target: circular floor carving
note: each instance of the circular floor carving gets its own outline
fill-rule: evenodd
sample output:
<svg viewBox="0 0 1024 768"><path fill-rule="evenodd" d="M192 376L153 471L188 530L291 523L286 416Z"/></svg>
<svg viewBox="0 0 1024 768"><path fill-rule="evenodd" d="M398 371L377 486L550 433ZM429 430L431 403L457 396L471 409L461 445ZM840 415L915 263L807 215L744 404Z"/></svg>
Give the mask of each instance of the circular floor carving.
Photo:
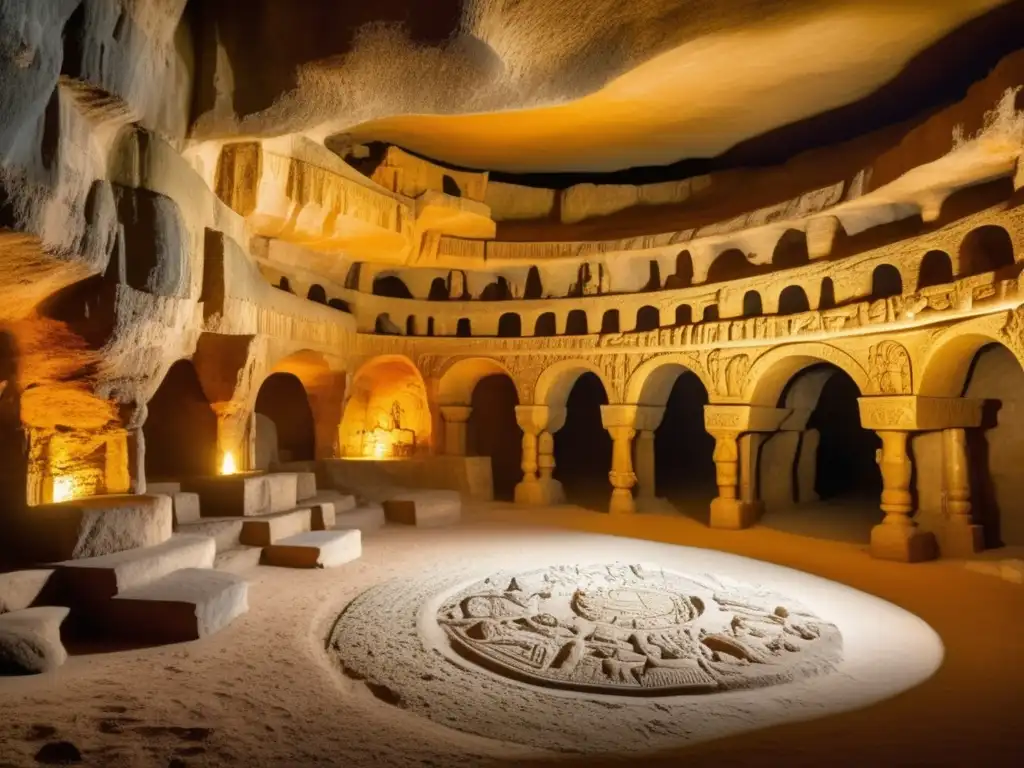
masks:
<svg viewBox="0 0 1024 768"><path fill-rule="evenodd" d="M606 694L651 696L705 693L767 686L833 671L843 652L839 629L803 608L794 599L737 583L682 575L655 566L617 565L553 566L510 575L497 575L474 582L445 599L435 616L454 652L497 674L537 685Z"/></svg>

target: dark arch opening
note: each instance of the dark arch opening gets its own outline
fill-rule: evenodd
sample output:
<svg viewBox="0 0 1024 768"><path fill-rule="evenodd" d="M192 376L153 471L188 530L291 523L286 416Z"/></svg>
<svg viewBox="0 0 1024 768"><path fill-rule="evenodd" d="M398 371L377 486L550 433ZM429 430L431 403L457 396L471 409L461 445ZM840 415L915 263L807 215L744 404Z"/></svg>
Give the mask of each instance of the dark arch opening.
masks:
<svg viewBox="0 0 1024 768"><path fill-rule="evenodd" d="M443 193L454 197L461 197L462 193L461 188L453 177L445 173L442 178L442 189Z"/></svg>
<svg viewBox="0 0 1024 768"><path fill-rule="evenodd" d="M1011 267L1015 264L1015 260L1012 240L1006 230L1001 227L987 224L972 231L963 240L960 250L960 277L1002 270Z"/></svg>
<svg viewBox="0 0 1024 768"><path fill-rule="evenodd" d="M708 322L717 321L720 319L719 314L719 309L717 304L713 304L705 307L702 314L702 322Z"/></svg>
<svg viewBox="0 0 1024 768"><path fill-rule="evenodd" d="M926 253L921 262L917 286L918 290L929 287L947 284L953 282L953 269L952 262L948 254L942 251L934 250Z"/></svg>
<svg viewBox="0 0 1024 768"><path fill-rule="evenodd" d="M825 277L822 282L820 297L818 307L819 310L831 309L836 307L836 301L834 283L830 277Z"/></svg>
<svg viewBox="0 0 1024 768"><path fill-rule="evenodd" d="M353 263L350 267L347 273L344 285L345 288L351 290L358 290L359 288L361 268L361 263Z"/></svg>
<svg viewBox="0 0 1024 768"><path fill-rule="evenodd" d="M491 471L495 500L512 500L515 486L522 478L522 432L517 422L515 408L519 404L516 388L511 378L504 374L494 374L481 379L474 388L471 401L472 410L467 427L467 441L473 455L490 457Z"/></svg>
<svg viewBox="0 0 1024 768"><path fill-rule="evenodd" d="M499 317L497 336L505 338L516 338L522 336L522 328L521 319L519 315L515 313L505 313Z"/></svg>
<svg viewBox="0 0 1024 768"><path fill-rule="evenodd" d="M872 274L872 282L870 298L875 300L902 295L903 289L902 278L899 271L894 265L883 264L876 267Z"/></svg>
<svg viewBox="0 0 1024 768"><path fill-rule="evenodd" d="M618 333L620 330L620 318L618 310L612 309L605 312L602 317L602 323L600 333L605 334Z"/></svg>
<svg viewBox="0 0 1024 768"><path fill-rule="evenodd" d="M650 260L649 265L649 278L647 283L643 289L645 291L657 291L661 289L661 285L660 266L658 260Z"/></svg>
<svg viewBox="0 0 1024 768"><path fill-rule="evenodd" d="M415 316L411 315L406 318L406 335L411 336L417 335L417 327L416 320Z"/></svg>
<svg viewBox="0 0 1024 768"><path fill-rule="evenodd" d="M215 475L217 471L217 418L202 388L193 364L187 360L179 360L171 366L156 392L149 402L146 420L143 426L145 445L145 467L147 479L155 481L175 481L187 478Z"/></svg>
<svg viewBox="0 0 1024 768"><path fill-rule="evenodd" d="M309 461L315 459L315 433L313 416L305 388L295 375L287 373L274 373L265 380L259 391L256 401L256 468L265 469L274 464L295 461Z"/></svg>
<svg viewBox="0 0 1024 768"><path fill-rule="evenodd" d="M806 235L803 231L790 229L785 232L778 242L773 253L772 264L778 268L794 268L808 264L810 260L808 250Z"/></svg>
<svg viewBox="0 0 1024 768"><path fill-rule="evenodd" d="M686 303L681 305L677 306L675 314L675 322L676 326L680 326L689 324L693 322L693 316L692 307Z"/></svg>
<svg viewBox="0 0 1024 768"><path fill-rule="evenodd" d="M382 335L400 335L400 330L390 318L389 313L380 313L375 320L375 333Z"/></svg>
<svg viewBox="0 0 1024 768"><path fill-rule="evenodd" d="M607 510L611 489L607 478L611 463L612 440L602 423L600 407L609 403L602 382L594 373L586 372L577 379L567 399L565 424L555 435L554 451L556 464L554 478L562 482L568 502L598 510Z"/></svg>
<svg viewBox="0 0 1024 768"><path fill-rule="evenodd" d="M440 277L436 277L431 283L430 289L427 297L429 301L443 301L449 299L449 289L447 279Z"/></svg>
<svg viewBox="0 0 1024 768"><path fill-rule="evenodd" d="M655 433L655 474L657 495L666 498L681 510L701 520L707 520L711 500L717 495L713 454L716 441L704 428L704 406L709 402L708 393L698 377L692 373L686 372L677 377L670 392L662 421Z"/></svg>
<svg viewBox="0 0 1024 768"><path fill-rule="evenodd" d="M780 293L779 300L779 305L778 314L783 315L793 314L810 311L809 301L805 291L799 286L788 286Z"/></svg>
<svg viewBox="0 0 1024 768"><path fill-rule="evenodd" d="M307 299L321 304L327 304L327 296L326 291L320 284L312 284L307 293Z"/></svg>
<svg viewBox="0 0 1024 768"><path fill-rule="evenodd" d="M639 332L643 332L655 330L660 327L660 317L659 310L653 306L645 305L638 310L637 314L635 331Z"/></svg>
<svg viewBox="0 0 1024 768"><path fill-rule="evenodd" d="M350 308L348 302L341 299L333 298L328 301L328 306L334 309L345 312L350 312Z"/></svg>
<svg viewBox="0 0 1024 768"><path fill-rule="evenodd" d="M763 307L761 297L759 292L752 290L746 292L743 298L742 317L747 318L757 317L763 314Z"/></svg>
<svg viewBox="0 0 1024 768"><path fill-rule="evenodd" d="M396 276L382 276L374 278L372 293L379 296L401 299L413 299L412 294L404 282Z"/></svg>
<svg viewBox="0 0 1024 768"><path fill-rule="evenodd" d="M294 293L290 285L290 282L287 276L282 276L279 281L275 286L281 290L290 293Z"/></svg>
<svg viewBox="0 0 1024 768"><path fill-rule="evenodd" d="M1024 457L1024 372L1014 354L1000 344L990 344L980 349L972 362L964 388L964 397L985 399L981 429L967 429L972 511L975 521L984 527L985 547L1016 546L1024 545L1024 508L1020 501L1024 494L1024 477L1019 470Z"/></svg>
<svg viewBox="0 0 1024 768"><path fill-rule="evenodd" d="M457 321L456 336L459 337L469 337L472 335L471 328L471 324L469 318L461 318Z"/></svg>
<svg viewBox="0 0 1024 768"><path fill-rule="evenodd" d="M688 250L684 250L676 256L675 273L666 278L665 289L678 289L688 287L692 284L694 271L692 257Z"/></svg>
<svg viewBox="0 0 1024 768"><path fill-rule="evenodd" d="M540 337L549 337L557 335L556 317L553 312L545 312L539 316L535 324L535 331L534 335Z"/></svg>
<svg viewBox="0 0 1024 768"><path fill-rule="evenodd" d="M566 325L566 335L586 335L588 331L587 316L585 311L577 309L569 312Z"/></svg>
<svg viewBox="0 0 1024 768"><path fill-rule="evenodd" d="M429 317L427 323L427 327L426 334L429 338L435 335L435 322L433 317Z"/></svg>
<svg viewBox="0 0 1024 768"><path fill-rule="evenodd" d="M486 286L480 296L481 300L492 301L509 300L513 298L509 284L506 278L502 276L498 276L496 281Z"/></svg>
<svg viewBox="0 0 1024 768"><path fill-rule="evenodd" d="M706 283L715 283L755 276L762 271L755 265L750 263L744 253L737 249L730 249L719 254L712 263L708 271Z"/></svg>
<svg viewBox="0 0 1024 768"><path fill-rule="evenodd" d="M541 299L543 295L543 288L539 271L536 266L531 266L528 272L523 294L523 298L529 300Z"/></svg>

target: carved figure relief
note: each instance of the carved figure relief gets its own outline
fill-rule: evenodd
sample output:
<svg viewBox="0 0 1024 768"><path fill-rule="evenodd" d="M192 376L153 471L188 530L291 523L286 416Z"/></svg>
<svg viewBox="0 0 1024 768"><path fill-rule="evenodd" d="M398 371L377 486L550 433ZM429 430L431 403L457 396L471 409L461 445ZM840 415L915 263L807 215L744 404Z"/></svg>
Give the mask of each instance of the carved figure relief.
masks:
<svg viewBox="0 0 1024 768"><path fill-rule="evenodd" d="M680 695L767 686L831 672L842 657L842 637L836 626L810 613L790 599L748 586L668 572L653 565L556 566L518 574L496 575L468 586L442 602L436 617L453 650L462 657L500 675L543 686L622 695Z"/></svg>
<svg viewBox="0 0 1024 768"><path fill-rule="evenodd" d="M883 394L910 394L912 387L911 364L909 354L902 345L894 341L886 340L870 348L868 355L868 372L874 391Z"/></svg>
<svg viewBox="0 0 1024 768"><path fill-rule="evenodd" d="M711 350L707 357L707 368L714 392L717 396L732 397L741 396L750 366L750 359L748 355L744 354L727 357L723 362L721 350Z"/></svg>

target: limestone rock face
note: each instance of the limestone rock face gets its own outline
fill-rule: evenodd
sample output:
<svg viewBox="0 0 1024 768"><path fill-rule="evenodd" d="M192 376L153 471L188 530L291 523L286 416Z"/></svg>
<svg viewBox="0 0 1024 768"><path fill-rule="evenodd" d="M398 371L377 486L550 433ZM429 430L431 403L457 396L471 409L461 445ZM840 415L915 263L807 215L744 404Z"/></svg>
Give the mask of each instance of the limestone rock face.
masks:
<svg viewBox="0 0 1024 768"><path fill-rule="evenodd" d="M60 625L69 613L69 609L62 607L40 607L17 611L0 616L0 675L23 674L35 674L49 671L63 664L68 657L60 638Z"/></svg>

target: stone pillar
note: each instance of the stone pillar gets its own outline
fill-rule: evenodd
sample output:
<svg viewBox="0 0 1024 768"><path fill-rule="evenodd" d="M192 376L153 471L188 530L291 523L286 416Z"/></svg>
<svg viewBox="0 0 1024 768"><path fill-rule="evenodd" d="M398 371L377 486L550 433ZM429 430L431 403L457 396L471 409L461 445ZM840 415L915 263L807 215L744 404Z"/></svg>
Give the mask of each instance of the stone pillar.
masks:
<svg viewBox="0 0 1024 768"><path fill-rule="evenodd" d="M445 454L451 456L467 456L467 423L472 411L471 406L449 406L441 406L440 410L445 424Z"/></svg>
<svg viewBox="0 0 1024 768"><path fill-rule="evenodd" d="M131 484L129 465L128 435L126 431L119 430L107 438L104 453L104 493L111 494L122 494L130 492Z"/></svg>
<svg viewBox="0 0 1024 768"><path fill-rule="evenodd" d="M130 483L129 492L135 494L146 494L147 486L145 467L145 442L144 433L141 428L129 430L127 437L128 461L129 483Z"/></svg>
<svg viewBox="0 0 1024 768"><path fill-rule="evenodd" d="M740 499L744 504L759 505L757 467L758 469L758 456L765 437L763 433L749 433L741 436L738 443L740 464Z"/></svg>
<svg viewBox="0 0 1024 768"><path fill-rule="evenodd" d="M882 448L878 450L877 458L883 481L881 508L886 515L882 523L873 528L871 534L871 554L876 558L909 562L916 562L936 558L937 547L934 535L920 530L912 519L913 500L910 488L912 473L912 464L907 448L909 432L882 430L877 432L882 442Z"/></svg>
<svg viewBox="0 0 1024 768"><path fill-rule="evenodd" d="M613 488L608 511L613 514L631 514L637 510L633 499L632 491L637 479L632 467L632 440L636 433L635 429L637 412L637 405L607 405L601 407L602 423L613 439L612 462L608 477Z"/></svg>
<svg viewBox="0 0 1024 768"><path fill-rule="evenodd" d="M947 521L941 536L942 554L956 557L963 557L982 551L984 547L983 528L973 523L966 432L964 428L948 428L943 430L943 456L945 468L946 500Z"/></svg>
<svg viewBox="0 0 1024 768"><path fill-rule="evenodd" d="M517 422L523 431L522 456L523 480L515 487L515 499L517 503L536 506L545 506L561 503L564 499L564 492L560 483L552 478L555 463L553 453L554 442L552 434L564 425L566 409L546 406L527 405L515 407Z"/></svg>
<svg viewBox="0 0 1024 768"><path fill-rule="evenodd" d="M676 511L668 501L656 496L656 466L655 433L661 422L665 411L665 407L647 406L637 406L636 426L636 437L634 441L635 464L634 469L637 479L635 503L637 512L656 513L672 513Z"/></svg>

